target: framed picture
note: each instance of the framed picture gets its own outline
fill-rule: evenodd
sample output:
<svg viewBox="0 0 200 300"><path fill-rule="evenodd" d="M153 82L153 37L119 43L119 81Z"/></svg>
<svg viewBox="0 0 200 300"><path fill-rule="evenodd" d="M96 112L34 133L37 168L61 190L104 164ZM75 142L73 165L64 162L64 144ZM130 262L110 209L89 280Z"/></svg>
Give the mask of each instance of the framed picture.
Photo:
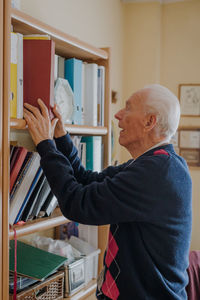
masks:
<svg viewBox="0 0 200 300"><path fill-rule="evenodd" d="M179 144L180 148L200 149L200 131L198 130L181 130L180 133L179 140Z"/></svg>
<svg viewBox="0 0 200 300"><path fill-rule="evenodd" d="M191 149L181 149L180 152L180 156L181 156L187 161L188 165L193 166L200 166L200 152L199 150Z"/></svg>
<svg viewBox="0 0 200 300"><path fill-rule="evenodd" d="M181 111L181 115L184 116L200 116L200 84L180 84L179 87L179 96Z"/></svg>
<svg viewBox="0 0 200 300"><path fill-rule="evenodd" d="M189 166L200 166L200 129L196 128L186 128L188 129L183 129L179 130L179 137L178 142L180 151L179 154L181 156L186 160Z"/></svg>

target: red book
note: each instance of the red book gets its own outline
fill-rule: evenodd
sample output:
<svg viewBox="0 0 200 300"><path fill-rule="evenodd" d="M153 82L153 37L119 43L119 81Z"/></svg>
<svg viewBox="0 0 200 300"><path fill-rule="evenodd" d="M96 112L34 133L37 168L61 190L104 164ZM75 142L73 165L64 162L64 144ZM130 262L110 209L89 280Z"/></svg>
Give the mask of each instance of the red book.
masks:
<svg viewBox="0 0 200 300"><path fill-rule="evenodd" d="M11 170L10 177L10 193L12 189L15 182L17 178L24 161L28 151L27 150L26 148L22 147L17 147L16 151L16 155L14 163Z"/></svg>
<svg viewBox="0 0 200 300"><path fill-rule="evenodd" d="M39 98L43 100L49 111L51 119L53 115L51 108L54 104L54 63L55 49L55 45L54 41L50 40L45 40L25 39L23 42L23 65L24 87L23 93L24 95L24 104L25 102L38 107L37 99Z"/></svg>

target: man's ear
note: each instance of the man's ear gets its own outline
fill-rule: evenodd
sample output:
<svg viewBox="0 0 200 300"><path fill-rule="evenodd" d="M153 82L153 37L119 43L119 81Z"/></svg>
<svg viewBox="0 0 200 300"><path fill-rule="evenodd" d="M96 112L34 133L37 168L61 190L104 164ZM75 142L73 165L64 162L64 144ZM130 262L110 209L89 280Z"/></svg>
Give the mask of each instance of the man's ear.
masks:
<svg viewBox="0 0 200 300"><path fill-rule="evenodd" d="M156 124L157 118L156 120L156 115L151 114L147 114L149 115L146 115L145 121L145 125L144 127L145 131L149 131L153 129Z"/></svg>

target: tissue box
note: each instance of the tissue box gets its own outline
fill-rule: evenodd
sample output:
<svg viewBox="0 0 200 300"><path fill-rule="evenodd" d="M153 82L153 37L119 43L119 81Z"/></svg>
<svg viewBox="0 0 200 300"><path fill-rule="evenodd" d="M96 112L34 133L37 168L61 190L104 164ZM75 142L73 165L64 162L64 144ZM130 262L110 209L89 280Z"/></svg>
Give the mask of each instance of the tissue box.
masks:
<svg viewBox="0 0 200 300"><path fill-rule="evenodd" d="M73 294L83 287L85 283L85 275L84 264L84 260L85 259L81 258L73 262L68 265L65 266L65 271L64 269L65 277L65 297L67 297Z"/></svg>

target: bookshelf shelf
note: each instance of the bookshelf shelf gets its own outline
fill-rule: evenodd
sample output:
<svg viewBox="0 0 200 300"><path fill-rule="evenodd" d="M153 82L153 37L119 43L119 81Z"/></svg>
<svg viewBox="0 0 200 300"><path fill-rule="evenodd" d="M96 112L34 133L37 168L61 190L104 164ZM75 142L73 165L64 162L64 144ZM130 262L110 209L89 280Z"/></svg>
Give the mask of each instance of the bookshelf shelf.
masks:
<svg viewBox="0 0 200 300"><path fill-rule="evenodd" d="M94 127L90 126L74 125L66 124L65 128L70 134L74 134L93 135L106 135L108 131L106 127L102 127L98 126ZM24 119L11 119L10 122L10 128L13 129L17 129L22 130L27 128L26 125L26 123Z"/></svg>
<svg viewBox="0 0 200 300"><path fill-rule="evenodd" d="M81 300L86 299L86 297L90 296L95 290L97 286L96 280L92 280L88 285L75 294L69 297L63 299L70 300Z"/></svg>
<svg viewBox="0 0 200 300"><path fill-rule="evenodd" d="M16 230L17 238L29 234L39 231L40 231L55 227L65 223L68 221L62 214L59 208L57 208L50 217L38 219L31 221L28 222L23 225L14 225L14 227ZM14 239L14 232L12 228L9 232L9 238L10 240Z"/></svg>
<svg viewBox="0 0 200 300"><path fill-rule="evenodd" d="M13 27L14 31L24 34L47 34L51 36L52 40L54 40L56 45L56 53L62 56L67 57L75 57L86 60L91 60L108 59L108 55L106 51L102 50L103 49L96 48L71 36L44 23L20 11L15 9L11 9L11 20Z"/></svg>

